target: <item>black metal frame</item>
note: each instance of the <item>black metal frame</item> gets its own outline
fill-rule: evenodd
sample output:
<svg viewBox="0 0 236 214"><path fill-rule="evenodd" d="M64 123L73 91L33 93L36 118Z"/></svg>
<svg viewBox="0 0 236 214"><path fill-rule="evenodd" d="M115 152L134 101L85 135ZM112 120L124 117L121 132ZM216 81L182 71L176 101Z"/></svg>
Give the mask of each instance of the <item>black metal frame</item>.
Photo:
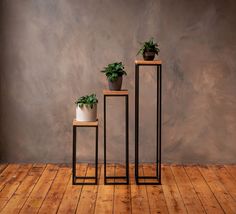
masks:
<svg viewBox="0 0 236 214"><path fill-rule="evenodd" d="M156 185L161 184L161 99L162 77L162 65L160 64L143 64L139 63L141 64L135 64L135 179L137 184L143 184ZM139 66L156 66L157 68L157 108L156 139L156 170L156 176L139 176ZM148 182L147 180L151 179L156 179L157 181L152 182ZM139 179L147 179L144 181L139 181Z"/></svg>
<svg viewBox="0 0 236 214"><path fill-rule="evenodd" d="M119 185L125 184L129 184L129 131L128 133L129 125L129 108L128 110L129 103L128 94L108 94L104 94L104 184ZM126 159L126 176L107 176L106 173L106 97L111 97L113 96L123 96L125 97L126 109ZM123 182L108 182L106 181L110 179L124 179L127 181Z"/></svg>
<svg viewBox="0 0 236 214"><path fill-rule="evenodd" d="M98 181L98 125L85 125L87 126L81 125L73 125L73 145L72 170L72 184L75 185L97 185ZM95 127L96 129L96 137L95 154L95 176L76 176L76 137L76 128L79 127ZM94 182L76 182L77 179L94 179Z"/></svg>

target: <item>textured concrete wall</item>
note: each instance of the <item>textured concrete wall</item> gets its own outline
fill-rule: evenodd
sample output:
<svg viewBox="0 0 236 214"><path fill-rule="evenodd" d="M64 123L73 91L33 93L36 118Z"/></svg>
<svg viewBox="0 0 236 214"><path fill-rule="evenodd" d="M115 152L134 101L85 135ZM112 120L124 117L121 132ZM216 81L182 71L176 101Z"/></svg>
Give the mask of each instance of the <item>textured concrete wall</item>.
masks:
<svg viewBox="0 0 236 214"><path fill-rule="evenodd" d="M1 77L0 104L0 158L2 162L30 161L69 162L71 158L71 122L75 115L75 98L91 92L96 92L99 99L99 116L100 122L99 153L102 160L103 136L103 111L102 89L107 87L106 79L99 71L108 63L115 61L124 61L128 74L124 81L124 87L130 90L130 159L134 160L134 59L139 46L137 41L144 41L152 36L159 40L161 51L160 57L163 62L163 161L180 162L205 162L236 162L236 14L236 0L152 0L148 1L138 0L96 0L1 0L0 43L1 47L0 58ZM155 71L145 69L141 76L141 111L140 138L142 160L146 161L154 158L152 146L155 140L154 114L155 102ZM124 134L124 99L109 99L108 124L108 153L111 160L121 161L122 157ZM79 150L82 160L93 160L94 130L82 129L79 135Z"/></svg>

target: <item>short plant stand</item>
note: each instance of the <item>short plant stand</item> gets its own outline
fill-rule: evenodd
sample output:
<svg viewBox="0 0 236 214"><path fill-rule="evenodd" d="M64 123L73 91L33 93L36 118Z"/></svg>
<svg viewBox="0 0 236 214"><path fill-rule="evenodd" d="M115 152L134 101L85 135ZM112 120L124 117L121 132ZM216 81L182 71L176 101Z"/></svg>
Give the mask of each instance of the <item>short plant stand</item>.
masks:
<svg viewBox="0 0 236 214"><path fill-rule="evenodd" d="M72 170L72 184L75 185L89 185L93 184L96 185L98 180L98 120L93 122L86 122L73 120L73 145ZM76 176L76 128L79 127L95 127L96 131L96 135L95 150L95 175L93 176ZM77 182L77 180L85 180L87 179L91 180L90 179L94 180L94 182L83 182L81 181Z"/></svg>
<svg viewBox="0 0 236 214"><path fill-rule="evenodd" d="M104 99L104 184L113 184L117 185L122 184L129 184L129 135L128 131L129 127L129 109L128 96L128 92L127 90L115 91L105 90L103 91ZM121 97L119 96L123 96L125 97L126 109L125 107L126 117L126 138L125 147L126 145L125 152L126 153L125 155L126 175L124 176L107 176L106 171L106 163L107 165L106 158L106 143L107 145L106 138L106 98L109 97L118 97L116 96ZM116 179L124 179L124 182L116 182ZM110 182L108 181L112 179L113 180L114 178L114 182Z"/></svg>
<svg viewBox="0 0 236 214"><path fill-rule="evenodd" d="M149 185L161 184L161 91L162 85L161 87L162 81L162 64L160 60L148 61L140 60L136 60L135 63L135 175L136 183L139 184L151 184ZM139 70L140 66L154 66L158 69L156 70L157 76L157 103L156 134L156 165L155 176L140 176L139 173ZM145 181L140 181L140 179L145 179Z"/></svg>

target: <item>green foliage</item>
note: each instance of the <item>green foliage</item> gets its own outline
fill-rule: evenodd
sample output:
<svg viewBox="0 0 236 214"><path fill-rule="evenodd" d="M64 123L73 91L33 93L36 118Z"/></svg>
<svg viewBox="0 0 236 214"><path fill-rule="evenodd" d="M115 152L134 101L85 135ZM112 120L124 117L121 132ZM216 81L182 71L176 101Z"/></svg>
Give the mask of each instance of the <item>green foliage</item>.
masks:
<svg viewBox="0 0 236 214"><path fill-rule="evenodd" d="M77 105L82 108L84 105L88 106L92 109L94 105L98 103L98 99L96 98L96 94L90 94L92 95L88 95L80 97L75 103Z"/></svg>
<svg viewBox="0 0 236 214"><path fill-rule="evenodd" d="M117 80L119 76L127 75L126 70L125 72L124 67L122 63L123 62L114 62L116 63L108 64L108 66L104 68L104 70L100 71L104 73L109 81L113 82Z"/></svg>
<svg viewBox="0 0 236 214"><path fill-rule="evenodd" d="M154 39L152 37L149 41L142 43L140 41L141 46L142 45L139 51L138 51L137 55L142 54L145 52L155 52L157 55L160 50L158 47L158 45L155 41L154 43Z"/></svg>

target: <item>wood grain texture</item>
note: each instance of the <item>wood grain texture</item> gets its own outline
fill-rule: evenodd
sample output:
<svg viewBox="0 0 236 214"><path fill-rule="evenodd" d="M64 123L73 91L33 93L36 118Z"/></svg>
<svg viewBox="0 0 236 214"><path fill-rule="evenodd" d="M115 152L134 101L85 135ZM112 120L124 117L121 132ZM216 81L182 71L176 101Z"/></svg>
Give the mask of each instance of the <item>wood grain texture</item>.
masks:
<svg viewBox="0 0 236 214"><path fill-rule="evenodd" d="M16 176L17 171L20 166L19 164L11 164L7 166L5 170L1 173L0 178L0 192L3 189L6 183Z"/></svg>
<svg viewBox="0 0 236 214"><path fill-rule="evenodd" d="M7 166L7 164L0 164L0 175L2 173Z"/></svg>
<svg viewBox="0 0 236 214"><path fill-rule="evenodd" d="M205 213L205 211L197 195L195 190L190 181L189 178L184 169L183 166L177 165L172 165L171 168L172 171L179 190L181 194L183 201L188 212L189 213L197 213L195 214L201 213Z"/></svg>
<svg viewBox="0 0 236 214"><path fill-rule="evenodd" d="M131 213L131 192L130 185L115 185L114 196L114 213L120 214L127 213L127 214ZM125 176L125 169L124 165L117 164L115 168L115 175L118 176ZM124 182L124 180L122 179L116 179L117 182Z"/></svg>
<svg viewBox="0 0 236 214"><path fill-rule="evenodd" d="M225 213L230 214L236 213L236 201L235 201L224 187L222 183L221 183L216 175L213 170L210 169L206 166L202 166L198 167L202 175L213 193L219 203L225 212Z"/></svg>
<svg viewBox="0 0 236 214"><path fill-rule="evenodd" d="M48 164L42 175L34 188L26 202L20 212L21 213L34 213L38 212L38 211L42 205L53 182L57 174L58 170L59 167L57 165L49 164Z"/></svg>
<svg viewBox="0 0 236 214"><path fill-rule="evenodd" d="M44 202L40 208L39 212L37 213L43 214L47 214L50 209L50 213L57 213L57 211L62 199L68 183L71 176L71 168L67 167L60 167L56 176L48 192L46 198L45 196Z"/></svg>
<svg viewBox="0 0 236 214"><path fill-rule="evenodd" d="M28 172L32 166L32 164L23 164L25 165L21 165L16 172L16 175L11 178L5 185L2 189L0 193L0 210L2 210L10 199L17 189L21 183L24 179Z"/></svg>
<svg viewBox="0 0 236 214"><path fill-rule="evenodd" d="M104 165L102 168L102 173L100 177L100 184L98 190L97 200L96 202L95 213L98 214L102 213L107 214L113 213L114 199L114 185L104 185L104 175L103 177ZM107 166L107 176L115 175L114 174L114 165L112 164L108 165Z"/></svg>
<svg viewBox="0 0 236 214"><path fill-rule="evenodd" d="M72 126L85 126L83 127L90 126L98 126L98 120L96 121L78 121L74 119L72 124L74 125Z"/></svg>
<svg viewBox="0 0 236 214"><path fill-rule="evenodd" d="M136 214L177 213L227 213L232 214L236 213L236 201L233 196L236 190L235 180L229 170L236 165L213 166L215 165L206 166L180 165L162 165L162 185L136 185L134 177L134 165L130 163L130 185L104 185L103 164L99 165L99 185L72 185L71 169L68 165L42 164L9 164L0 175L0 179L4 184L0 196L0 214L57 213L63 214L68 213L87 214L98 213L96 214L104 213L113 214L111 213L127 214L132 213ZM94 175L94 165L90 164L76 164L77 176L90 176ZM119 164L109 164L107 170L108 175L124 175L125 169L123 165ZM140 175L155 175L155 165L147 164L140 164Z"/></svg>
<svg viewBox="0 0 236 214"><path fill-rule="evenodd" d="M112 91L114 90L103 90L103 94L106 95L128 95L128 90Z"/></svg>
<svg viewBox="0 0 236 214"><path fill-rule="evenodd" d="M76 214L93 214L95 210L96 203L98 190L98 185L85 185L82 189L80 199L78 203L77 210ZM86 176L94 176L95 174L95 166L90 164L91 165L88 165ZM101 165L99 165L98 172L98 177L100 176L101 170ZM91 180L87 179L86 182L93 182L95 181Z"/></svg>
<svg viewBox="0 0 236 214"><path fill-rule="evenodd" d="M162 61L160 60L146 61L148 60L135 60L135 64L141 65L139 64L150 65L158 65L162 64Z"/></svg>
<svg viewBox="0 0 236 214"><path fill-rule="evenodd" d="M229 193L234 199L235 201L236 199L236 187L235 189L236 183L235 178L231 176L231 175L228 171L224 166L212 166L209 168L213 168L213 169L215 172L217 176L221 182L225 187L226 189Z"/></svg>
<svg viewBox="0 0 236 214"><path fill-rule="evenodd" d="M150 212L151 214L162 213L168 213L168 210L165 197L163 190L162 185L147 185L146 188L150 208ZM156 169L155 171L156 167L154 166L149 165L151 164L147 164L143 165L143 171L145 176L151 176L155 175Z"/></svg>
<svg viewBox="0 0 236 214"><path fill-rule="evenodd" d="M162 183L163 191L165 196L168 209L170 213L187 213L187 211L180 193L174 177L171 170L170 166L165 165L165 166L162 167L163 174L162 172Z"/></svg>
<svg viewBox="0 0 236 214"><path fill-rule="evenodd" d="M185 167L186 172L188 175L192 184L193 185L196 192L207 213L224 213L224 212L221 207L211 190L205 180L202 176L200 172L196 166L189 166Z"/></svg>
<svg viewBox="0 0 236 214"><path fill-rule="evenodd" d="M130 172L131 178L131 199L132 213L142 214L145 213L150 213L150 211L148 197L145 185L136 185L134 178L134 167L132 164ZM143 170L141 165L140 164L139 175L142 176L143 174ZM143 181L141 178L140 181Z"/></svg>
<svg viewBox="0 0 236 214"><path fill-rule="evenodd" d="M68 183L66 190L62 199L62 201L58 210L58 213L62 214L67 213L75 213L76 211L77 206L80 199L81 192L83 187L82 185L72 185L72 177L71 177L69 182ZM86 175L88 165L86 164L77 164L76 167L77 172L77 176L85 176L85 173Z"/></svg>
<svg viewBox="0 0 236 214"><path fill-rule="evenodd" d="M27 175L22 182L19 187L11 198L8 202L4 209L3 209L1 213L6 214L12 214L19 213L25 202L28 198L37 182L38 181L46 166L45 164L34 164Z"/></svg>
<svg viewBox="0 0 236 214"><path fill-rule="evenodd" d="M236 166L234 165L225 165L225 167L228 171L230 175L231 173L231 175L236 181Z"/></svg>

